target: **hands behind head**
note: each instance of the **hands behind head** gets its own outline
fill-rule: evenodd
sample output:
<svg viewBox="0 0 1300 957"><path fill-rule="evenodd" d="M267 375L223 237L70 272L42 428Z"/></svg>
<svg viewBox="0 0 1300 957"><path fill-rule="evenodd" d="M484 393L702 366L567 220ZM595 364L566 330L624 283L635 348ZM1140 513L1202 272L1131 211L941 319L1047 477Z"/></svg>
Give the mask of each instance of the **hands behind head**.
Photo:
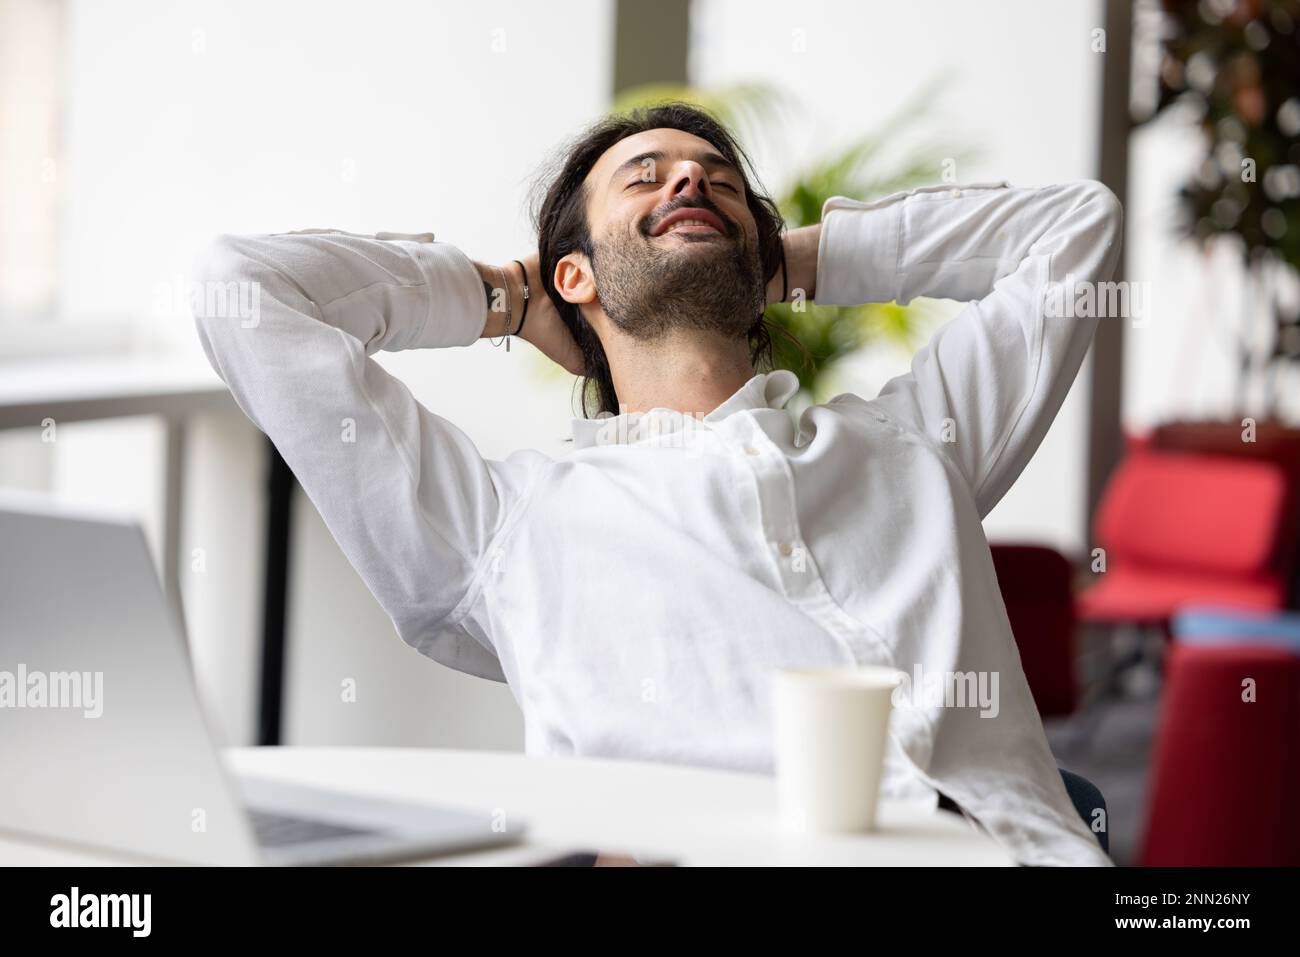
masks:
<svg viewBox="0 0 1300 957"><path fill-rule="evenodd" d="M480 337L492 339L519 330L517 337L529 342L550 359L574 375L581 375L585 367L581 351L542 285L538 255L534 253L516 262L512 261L500 266L474 261L475 266L483 280L488 301L484 326ZM520 262L525 266L529 295L525 315ZM503 294L502 283L508 296Z"/></svg>
<svg viewBox="0 0 1300 957"><path fill-rule="evenodd" d="M574 375L582 375L583 359L580 349L543 287L541 280L539 256L534 253L521 259L526 269L530 293L527 316L520 337L530 342L545 355ZM821 224L815 224L788 231L784 237L787 270L786 285L787 301L793 301L797 295L809 301L814 300ZM506 265L513 302L512 315L517 316L522 294L519 285L519 266L512 262ZM767 285L767 303L771 304L781 300L782 276L779 268Z"/></svg>
<svg viewBox="0 0 1300 957"><path fill-rule="evenodd" d="M574 375L582 375L584 367L583 357L576 342L544 288L541 279L539 256L534 253L520 260L525 267L530 294L526 319L520 337L532 344L546 356ZM507 267L512 277L517 280L519 276L519 265L512 262Z"/></svg>

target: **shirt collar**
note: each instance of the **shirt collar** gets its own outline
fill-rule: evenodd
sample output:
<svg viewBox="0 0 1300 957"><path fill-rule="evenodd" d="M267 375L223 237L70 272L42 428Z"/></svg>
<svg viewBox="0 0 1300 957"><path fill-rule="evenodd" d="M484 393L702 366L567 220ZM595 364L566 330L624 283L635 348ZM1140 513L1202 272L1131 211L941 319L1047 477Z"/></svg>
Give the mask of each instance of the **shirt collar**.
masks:
<svg viewBox="0 0 1300 957"><path fill-rule="evenodd" d="M571 422L575 450L597 445L629 444L638 441L645 427L653 422L652 434L659 435L699 426L692 417L671 409L657 408L644 412L634 412L594 419L574 418ZM706 423L717 423L738 412L757 409L782 409L799 388L798 377L788 369L756 374L738 390L701 420Z"/></svg>

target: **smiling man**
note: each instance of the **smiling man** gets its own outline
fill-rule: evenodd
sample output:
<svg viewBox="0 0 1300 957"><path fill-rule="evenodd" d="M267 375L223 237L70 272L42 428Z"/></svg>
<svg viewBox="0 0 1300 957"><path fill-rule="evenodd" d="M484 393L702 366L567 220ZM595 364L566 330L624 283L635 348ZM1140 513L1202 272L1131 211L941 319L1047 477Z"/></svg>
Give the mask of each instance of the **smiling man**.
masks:
<svg viewBox="0 0 1300 957"><path fill-rule="evenodd" d="M607 756L771 772L771 674L778 667L884 664L918 676L994 676L998 706L917 694L893 715L883 793L955 804L1025 864L1109 863L1063 787L1019 662L981 522L1037 449L1086 352L1097 320L1049 317L1043 302L1055 282L1109 280L1119 250L1122 214L1112 193L1094 181L1025 189L998 184L920 189L868 201L833 197L817 225L787 232L731 135L705 113L676 104L600 121L561 153L538 211L537 253L502 266L473 262L454 245L325 231L217 238L199 262L199 281L257 283L260 317L197 316L206 354L252 421L273 439L347 555L410 646L452 668L508 683L523 713L529 754ZM370 357L375 351L457 346L515 334L585 381L572 452L558 458L527 450L489 461L457 427L423 407ZM845 394L792 418L784 407L799 385L790 371L768 371L772 344L762 309L797 294L836 306L933 296L970 302L873 400Z"/></svg>

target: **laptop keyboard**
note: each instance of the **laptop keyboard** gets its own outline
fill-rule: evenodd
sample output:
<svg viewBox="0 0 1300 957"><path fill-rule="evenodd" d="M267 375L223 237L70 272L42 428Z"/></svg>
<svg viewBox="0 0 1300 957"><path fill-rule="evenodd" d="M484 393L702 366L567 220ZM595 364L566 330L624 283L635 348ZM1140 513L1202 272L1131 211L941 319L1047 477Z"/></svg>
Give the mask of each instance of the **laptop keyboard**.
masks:
<svg viewBox="0 0 1300 957"><path fill-rule="evenodd" d="M369 834L373 832L325 822L318 820L295 817L250 807L249 811L257 841L262 847L280 847L308 842Z"/></svg>

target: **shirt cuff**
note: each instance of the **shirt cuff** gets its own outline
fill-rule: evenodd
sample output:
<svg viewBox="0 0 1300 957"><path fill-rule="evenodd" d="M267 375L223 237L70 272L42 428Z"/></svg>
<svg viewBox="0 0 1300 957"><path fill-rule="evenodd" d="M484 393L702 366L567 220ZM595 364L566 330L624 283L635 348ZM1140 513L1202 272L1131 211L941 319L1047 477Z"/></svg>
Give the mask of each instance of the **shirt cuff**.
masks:
<svg viewBox="0 0 1300 957"><path fill-rule="evenodd" d="M429 309L422 326L398 349L433 348L471 345L481 336L486 320L486 307L482 279L472 261L457 247L449 243L400 241L417 262L425 278L429 292Z"/></svg>
<svg viewBox="0 0 1300 957"><path fill-rule="evenodd" d="M841 306L894 301L906 306L914 294L904 291L900 275L909 237L904 236L904 207L908 199L919 194L945 194L955 199L976 190L1004 190L1010 187L1008 181L991 181L964 185L935 185L902 190L876 200L862 201L840 196L830 197L823 206L821 239L819 245L816 303ZM907 224L915 228L915 223L908 219Z"/></svg>
<svg viewBox="0 0 1300 957"><path fill-rule="evenodd" d="M838 196L829 198L823 206L817 265L816 304L848 306L874 302L889 302L896 298L896 277L899 258L901 193L869 203Z"/></svg>

